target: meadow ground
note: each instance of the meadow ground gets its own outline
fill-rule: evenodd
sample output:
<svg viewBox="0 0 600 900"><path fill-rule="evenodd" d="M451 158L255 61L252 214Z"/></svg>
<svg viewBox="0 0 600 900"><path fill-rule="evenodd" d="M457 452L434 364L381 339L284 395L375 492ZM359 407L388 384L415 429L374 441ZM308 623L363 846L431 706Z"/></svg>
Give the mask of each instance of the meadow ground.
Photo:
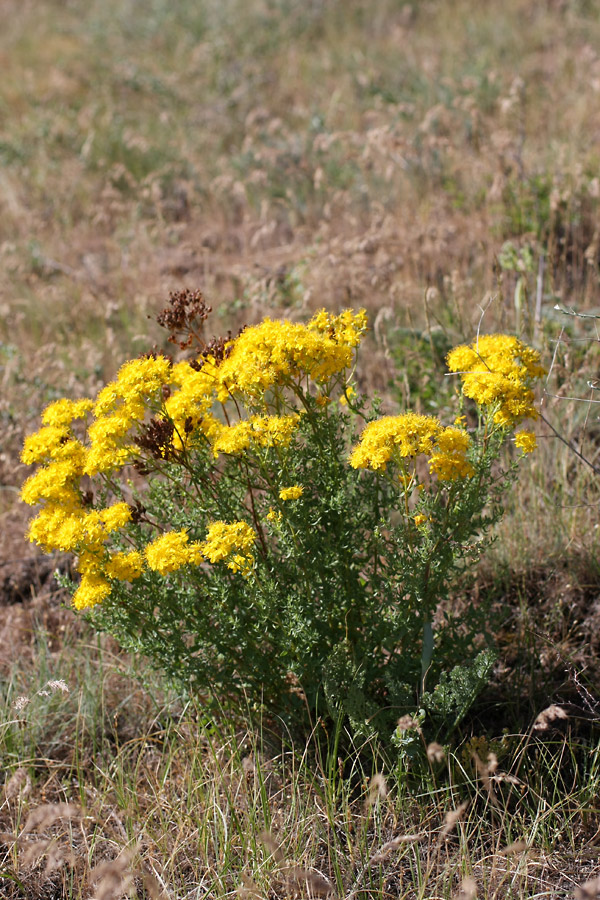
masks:
<svg viewBox="0 0 600 900"><path fill-rule="evenodd" d="M567 897L598 873L598 585L598 338L600 235L600 5L594 0L412 2L341 0L221 2L0 0L0 375L0 571L1 759L6 768L5 798L0 813L0 892L9 897L140 897L292 896L295 892L356 897ZM538 444L468 599L491 598L498 616L499 663L488 691L443 759L435 759L419 793L408 789L382 748L340 749L318 722L310 739L298 745L255 716L206 720L200 699L187 702L63 609L50 564L22 539L26 517L17 493L27 469L18 461L23 436L37 426L40 409L59 396L87 396L113 375L123 360L165 341L153 318L173 289L201 287L212 306L215 333L280 314L303 321L317 308L367 307L373 327L357 370L363 390L381 394L387 412L406 407L442 414L454 387L443 375L445 350L481 330L515 332L541 349L548 369ZM538 713L554 704L569 715L534 727ZM592 884L579 897L597 897L600 889Z"/></svg>

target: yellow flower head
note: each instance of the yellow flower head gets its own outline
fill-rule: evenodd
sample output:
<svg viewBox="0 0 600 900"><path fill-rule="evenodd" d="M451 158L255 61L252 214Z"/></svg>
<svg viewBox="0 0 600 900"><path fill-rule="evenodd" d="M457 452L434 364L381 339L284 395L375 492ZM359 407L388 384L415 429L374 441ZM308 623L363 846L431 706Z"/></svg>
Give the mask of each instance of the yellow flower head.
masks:
<svg viewBox="0 0 600 900"><path fill-rule="evenodd" d="M173 442L176 449L180 449L189 442L194 432L198 429L208 436L207 425L209 421L214 421L209 412L214 401L217 383L214 365L209 360L204 362L202 368L197 370L185 361L174 364L171 375L171 384L177 387L166 400L164 404L166 415L174 424Z"/></svg>
<svg viewBox="0 0 600 900"><path fill-rule="evenodd" d="M431 454L437 437L442 429L441 423L434 417L412 413L406 413L395 417L385 416L368 424L363 431L358 443L353 450L350 457L350 465L355 468L368 468L374 470L385 470L387 463L394 458L406 458L415 457L420 454Z"/></svg>
<svg viewBox="0 0 600 900"><path fill-rule="evenodd" d="M537 443L536 436L533 432L525 431L520 431L515 436L515 444L525 454L532 452L537 448Z"/></svg>
<svg viewBox="0 0 600 900"><path fill-rule="evenodd" d="M229 523L222 521L214 521L209 527L205 541L198 546L202 554L212 564L225 561L230 569L234 572L240 571L246 578L250 573L255 560L251 551L256 539L256 533L247 523L240 521Z"/></svg>
<svg viewBox="0 0 600 900"><path fill-rule="evenodd" d="M92 607L101 602L111 593L111 585L105 578L100 575L89 575L85 574L82 578L80 583L72 599L73 605L78 610Z"/></svg>
<svg viewBox="0 0 600 900"><path fill-rule="evenodd" d="M374 470L385 470L390 461L416 457L420 455L428 456L430 471L443 481L450 481L473 474L474 470L466 458L470 445L470 439L467 433L456 427L444 428L438 419L430 416L407 413L396 417L386 416L367 425L350 456L350 465L355 468L368 468ZM402 472L400 482L408 489L413 483L413 476Z"/></svg>
<svg viewBox="0 0 600 900"><path fill-rule="evenodd" d="M64 426L49 425L25 438L23 450L21 454L21 461L28 465L48 460L49 458L54 457L59 453L61 448L69 439L70 433L68 427Z"/></svg>
<svg viewBox="0 0 600 900"><path fill-rule="evenodd" d="M138 419L138 415L132 416L130 408L122 407L118 412L97 419L89 428L90 447L87 453L85 465L85 474L92 476L99 473L113 470L121 467L136 451L135 445L124 441L133 423ZM143 411L139 418L143 418Z"/></svg>
<svg viewBox="0 0 600 900"><path fill-rule="evenodd" d="M449 353L447 361L450 371L460 374L463 394L476 402L480 406L494 409L493 421L502 427L511 427L526 418L538 418L538 412L534 405L533 382L545 374L538 353L514 336L498 334L480 336L471 346L459 346Z"/></svg>
<svg viewBox="0 0 600 900"><path fill-rule="evenodd" d="M42 421L44 425L62 428L70 425L74 420L85 417L88 412L93 408L95 402L90 399L84 399L75 401L65 398L54 402L45 408L42 414Z"/></svg>
<svg viewBox="0 0 600 900"><path fill-rule="evenodd" d="M298 499L302 496L304 491L303 487L299 485L295 485L280 490L279 495L280 499L284 500L291 500Z"/></svg>
<svg viewBox="0 0 600 900"><path fill-rule="evenodd" d="M128 361L120 368L116 380L110 383L100 391L94 407L94 413L96 417L111 415L119 407L128 407L132 418L143 417L145 399L152 396L165 384L170 381L171 363L167 358L160 355L156 357L147 357Z"/></svg>
<svg viewBox="0 0 600 900"><path fill-rule="evenodd" d="M131 520L131 509L127 503L123 502L119 502L104 509L99 512L100 517L104 525L106 532L111 532L121 528Z"/></svg>
<svg viewBox="0 0 600 900"><path fill-rule="evenodd" d="M220 453L233 454L241 453L253 446L264 447L284 446L288 447L300 421L300 416L295 414L286 416L254 416L249 419L240 421L234 425L220 428L213 443L213 453L216 458Z"/></svg>
<svg viewBox="0 0 600 900"><path fill-rule="evenodd" d="M40 469L26 480L21 489L21 499L29 505L34 505L41 501L47 501L66 506L78 503L78 495L75 489L75 484L81 474L81 460L75 459L66 459L54 461Z"/></svg>
<svg viewBox="0 0 600 900"><path fill-rule="evenodd" d="M357 313L347 310L333 318L323 311L319 313L306 325L266 318L258 325L247 328L228 345L228 355L218 367L217 372L219 382L218 399L224 401L233 393L239 392L258 397L274 385L283 386L306 375L319 385L351 365L354 350L366 329L366 314L363 309Z"/></svg>
<svg viewBox="0 0 600 900"><path fill-rule="evenodd" d="M467 454L470 447L470 438L466 432L456 427L447 427L438 435L433 453L429 461L430 472L436 474L440 481L453 481L459 478L471 477L475 471L472 465L467 458Z"/></svg>
<svg viewBox="0 0 600 900"><path fill-rule="evenodd" d="M150 569L164 575L177 570L190 563L198 563L197 545L190 544L187 532L183 530L176 532L168 532L160 536L147 546L145 550L146 561Z"/></svg>
<svg viewBox="0 0 600 900"><path fill-rule="evenodd" d="M142 574L144 561L141 552L134 550L127 553L116 553L109 558L104 567L104 570L107 576L112 579L131 582Z"/></svg>
<svg viewBox="0 0 600 900"><path fill-rule="evenodd" d="M64 506L60 504L46 504L30 522L27 534L29 541L43 547L48 552L55 550L66 552L75 551L81 538L81 519L84 514L76 505L77 498L74 494L74 503L70 506Z"/></svg>

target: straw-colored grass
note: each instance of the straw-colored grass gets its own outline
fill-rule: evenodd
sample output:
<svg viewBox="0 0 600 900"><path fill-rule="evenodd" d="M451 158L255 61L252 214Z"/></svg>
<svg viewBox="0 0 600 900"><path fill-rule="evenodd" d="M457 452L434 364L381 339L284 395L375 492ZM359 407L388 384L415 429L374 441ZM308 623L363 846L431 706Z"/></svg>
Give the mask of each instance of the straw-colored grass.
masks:
<svg viewBox="0 0 600 900"><path fill-rule="evenodd" d="M153 898L330 896L355 900L373 895L399 898L454 897L572 897L575 886L598 874L597 852L599 756L561 706L542 710L526 734L505 733L501 738L465 737L448 756L438 744L428 747L429 765L419 783L391 760L383 747L352 747L343 733L329 732L318 722L306 743L293 742L274 724L228 714L218 720L205 718L201 698L185 702L137 663L135 675L108 643L85 633L53 655L39 646L37 665L17 668L3 690L1 737L6 774L0 813L0 863L4 897L120 898L126 895Z"/></svg>
<svg viewBox="0 0 600 900"><path fill-rule="evenodd" d="M597 866L598 524L597 321L571 315L599 310L600 6L596 0L410 2L350 0L181 0L66 0L0 0L0 381L0 587L1 672L0 758L7 774L0 812L0 895L10 898L154 898L306 896L432 898L572 897L578 884L580 900L600 896ZM274 726L241 715L207 722L200 697L186 702L110 644L91 635L60 605L48 573L23 540L24 514L17 502L22 441L49 400L95 392L123 360L165 340L153 319L171 290L202 287L212 307L215 333L273 314L305 319L317 307L366 306L372 321L371 343L358 364L362 388L381 393L386 411L406 406L441 414L453 385L444 375L444 350L482 329L515 331L542 349L549 368L537 451L527 463L481 575L455 602L492 598L501 657L490 689L442 761L434 760L417 793L399 774L388 748L352 748L318 724L306 743L293 743ZM554 705L569 715L535 729L537 715ZM132 661L144 677L143 686L127 670Z"/></svg>

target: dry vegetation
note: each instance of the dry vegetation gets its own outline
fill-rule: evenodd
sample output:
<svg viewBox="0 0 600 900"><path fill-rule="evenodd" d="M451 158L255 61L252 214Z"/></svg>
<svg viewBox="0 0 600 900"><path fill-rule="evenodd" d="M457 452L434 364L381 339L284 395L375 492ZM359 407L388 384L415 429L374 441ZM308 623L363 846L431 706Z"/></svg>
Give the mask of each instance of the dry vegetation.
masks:
<svg viewBox="0 0 600 900"><path fill-rule="evenodd" d="M599 353L596 321L567 315L554 306L594 315L600 306L600 5L594 0L416 2L348 0L183 0L0 0L0 377L0 561L1 758L7 773L0 819L0 895L12 898L202 897L312 895L421 897L569 897L577 885L597 876L597 757L599 595L597 502L600 434L594 405ZM270 314L302 318L318 307L366 306L373 322L371 345L361 361L364 387L381 392L390 409L405 401L428 412L444 406L444 348L481 328L515 330L544 350L550 370L538 451L469 600L492 597L502 651L496 679L455 754L432 764L421 798L412 796L378 755L331 749L319 728L305 747L271 735L271 725L204 722L201 700L185 704L63 611L50 568L22 541L23 515L15 500L24 471L17 457L22 439L50 399L93 392L127 358L164 339L152 319L170 290L201 286L215 310L215 332ZM534 730L537 712L557 701L570 717ZM368 787L372 774L387 766L389 792ZM581 900L600 895L598 884L580 889ZM553 430L589 460L582 463Z"/></svg>

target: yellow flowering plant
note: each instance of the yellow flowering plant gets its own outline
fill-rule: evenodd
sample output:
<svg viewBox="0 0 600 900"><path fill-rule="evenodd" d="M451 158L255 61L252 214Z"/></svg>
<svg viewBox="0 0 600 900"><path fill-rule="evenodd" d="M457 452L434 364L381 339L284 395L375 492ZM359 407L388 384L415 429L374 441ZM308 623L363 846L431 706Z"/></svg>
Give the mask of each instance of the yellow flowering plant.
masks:
<svg viewBox="0 0 600 900"><path fill-rule="evenodd" d="M157 353L127 362L94 400L60 400L43 411L41 429L24 441L23 460L39 467L22 487L22 499L37 508L28 537L46 550L75 553L79 578L73 586L73 605L128 648L145 653L155 665L210 700L251 702L279 715L346 714L357 732L390 731L399 716L421 709L449 720L458 717L487 678L493 655L482 647L486 639L482 618L473 608L453 617L446 603L450 590L479 557L502 510L501 501L514 467L497 468L504 443L522 456L535 448L535 435L521 430L512 440L515 425L536 417L532 386L542 372L537 353L511 336L489 335L451 352L447 360L479 414L477 427L468 429L464 416L452 423L407 411L380 417L377 404L358 394L352 373L368 322L364 311L318 312L307 324L267 319L225 339L204 340L203 329L209 312L199 292L173 293L169 306L159 318L186 356L177 362Z"/></svg>

